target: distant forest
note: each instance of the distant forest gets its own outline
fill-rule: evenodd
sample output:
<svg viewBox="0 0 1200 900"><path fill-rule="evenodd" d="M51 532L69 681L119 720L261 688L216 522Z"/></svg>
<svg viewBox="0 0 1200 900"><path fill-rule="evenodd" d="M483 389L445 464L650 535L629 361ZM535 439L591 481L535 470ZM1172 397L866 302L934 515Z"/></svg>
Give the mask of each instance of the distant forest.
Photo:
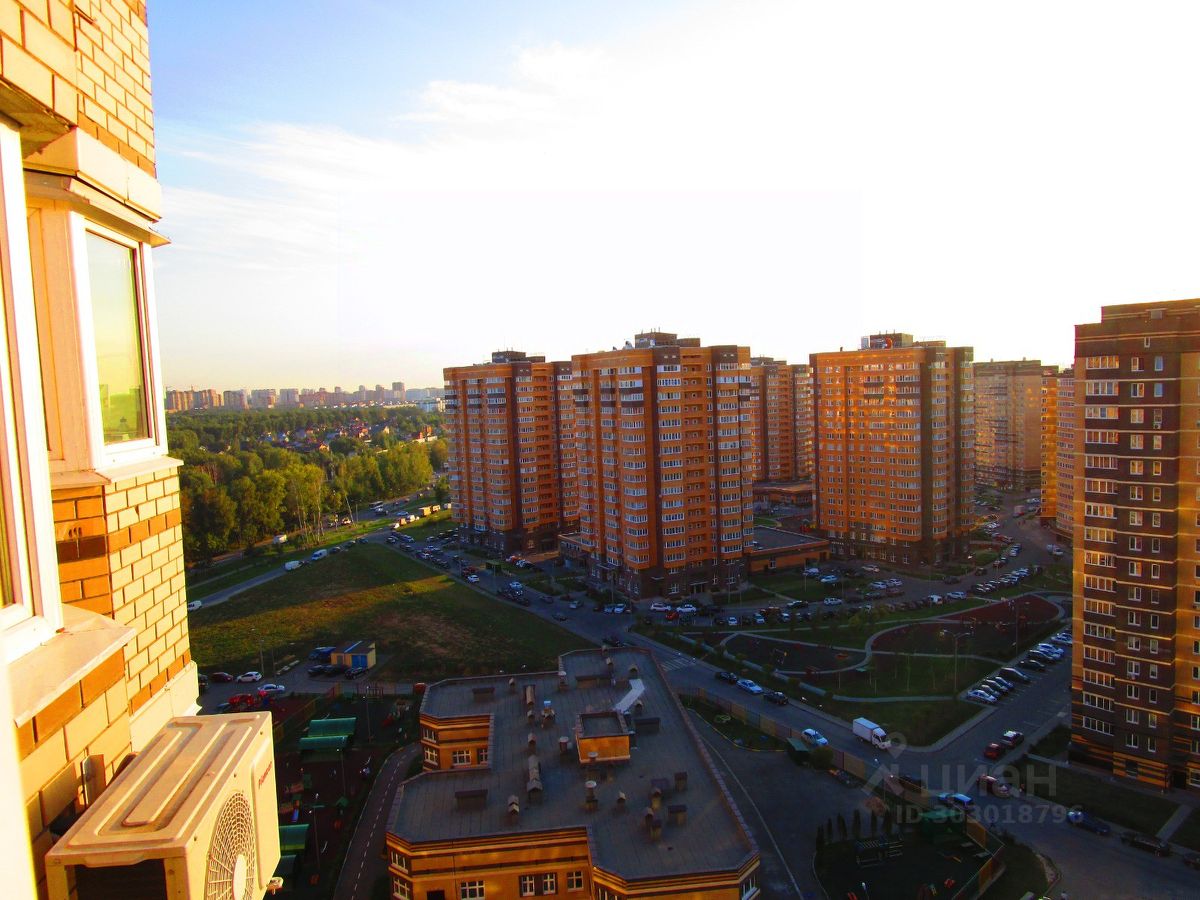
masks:
<svg viewBox="0 0 1200 900"><path fill-rule="evenodd" d="M328 518L344 516L357 504L408 494L434 483L439 501L449 498L445 477L433 479L444 467L448 448L441 438L416 444L412 439L430 427L438 435L443 417L410 407L370 408L187 412L168 415L167 426L170 453L184 462L180 476L185 561L192 564L232 550L252 547L277 533L295 533L302 544L319 539Z"/></svg>

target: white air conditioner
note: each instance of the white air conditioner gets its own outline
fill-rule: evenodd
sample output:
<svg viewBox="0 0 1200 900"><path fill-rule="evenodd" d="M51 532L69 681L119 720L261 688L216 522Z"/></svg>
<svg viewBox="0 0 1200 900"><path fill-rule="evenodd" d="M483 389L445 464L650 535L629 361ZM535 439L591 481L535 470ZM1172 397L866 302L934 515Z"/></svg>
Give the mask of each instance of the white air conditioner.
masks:
<svg viewBox="0 0 1200 900"><path fill-rule="evenodd" d="M176 718L167 723L45 856L49 900L103 900L134 897L149 900L259 900L267 890L280 857L271 716L265 712L230 715Z"/></svg>

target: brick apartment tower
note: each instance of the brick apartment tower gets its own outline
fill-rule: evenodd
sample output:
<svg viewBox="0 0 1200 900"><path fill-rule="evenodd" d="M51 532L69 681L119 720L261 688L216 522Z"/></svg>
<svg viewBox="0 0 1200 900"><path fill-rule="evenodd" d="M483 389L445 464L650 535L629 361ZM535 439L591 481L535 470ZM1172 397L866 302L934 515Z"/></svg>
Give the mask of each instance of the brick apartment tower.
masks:
<svg viewBox="0 0 1200 900"><path fill-rule="evenodd" d="M565 426L569 427L574 411L573 396L566 397L559 378L565 375L569 382L570 363L548 363L543 356L528 356L519 350L493 353L490 363L445 369L446 427L449 437L449 470L455 520L463 540L502 552L534 552L555 549L557 533L570 524L564 519L564 495L574 511L573 469L560 464L563 449L571 450ZM566 410L567 420L560 422L559 400L571 399L573 408Z"/></svg>
<svg viewBox="0 0 1200 900"><path fill-rule="evenodd" d="M1074 369L1067 369L1060 373L1058 379L1056 407L1057 422L1055 462L1056 482L1056 505L1054 521L1052 526L1056 539L1069 544L1074 541L1075 505L1075 461L1078 454L1076 439L1076 407Z"/></svg>
<svg viewBox="0 0 1200 900"><path fill-rule="evenodd" d="M1043 369L1040 390L1040 497L1039 522L1045 527L1052 527L1057 513L1057 474L1058 402L1059 374L1057 367L1048 366Z"/></svg>
<svg viewBox="0 0 1200 900"><path fill-rule="evenodd" d="M974 367L975 391L975 443L976 481L998 487L1025 490L1038 487L1040 480L1041 461L1042 381L1043 367L1039 361L1011 361L975 362Z"/></svg>
<svg viewBox="0 0 1200 900"><path fill-rule="evenodd" d="M575 443L580 531L561 540L564 556L583 562L591 578L630 597L691 595L736 587L744 577L743 535L752 528L751 467L755 449L751 410L756 407L748 347L700 345L700 341L658 331L640 334L622 349L572 356L575 385Z"/></svg>
<svg viewBox="0 0 1200 900"><path fill-rule="evenodd" d="M754 455L752 463L752 481L790 482L812 478L812 399L810 366L794 365L767 357L752 357L749 375L757 401L757 410L751 410L754 433Z"/></svg>
<svg viewBox="0 0 1200 900"><path fill-rule="evenodd" d="M974 397L971 347L946 347L944 342L914 342L911 335L894 333L863 337L861 349L811 355L816 433L815 459L818 524L837 553L913 566L931 565L967 552L974 488Z"/></svg>
<svg viewBox="0 0 1200 900"><path fill-rule="evenodd" d="M1103 307L1100 322L1076 326L1076 443L1082 445L1075 462L1074 637L1078 648L1072 660L1072 752L1079 757L1156 787L1200 785L1200 512L1200 299Z"/></svg>

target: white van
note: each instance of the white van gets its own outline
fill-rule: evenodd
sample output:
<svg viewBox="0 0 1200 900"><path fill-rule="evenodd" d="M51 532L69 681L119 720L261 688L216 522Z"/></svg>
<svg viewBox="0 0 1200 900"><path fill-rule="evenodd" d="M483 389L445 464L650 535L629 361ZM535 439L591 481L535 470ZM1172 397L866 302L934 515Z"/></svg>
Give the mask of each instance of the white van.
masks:
<svg viewBox="0 0 1200 900"><path fill-rule="evenodd" d="M328 555L328 551L324 549L319 549L321 550L314 551L310 558L311 561L317 561L323 559Z"/></svg>
<svg viewBox="0 0 1200 900"><path fill-rule="evenodd" d="M298 560L293 560L285 563L283 567L285 571L293 571L300 568L302 563Z"/></svg>

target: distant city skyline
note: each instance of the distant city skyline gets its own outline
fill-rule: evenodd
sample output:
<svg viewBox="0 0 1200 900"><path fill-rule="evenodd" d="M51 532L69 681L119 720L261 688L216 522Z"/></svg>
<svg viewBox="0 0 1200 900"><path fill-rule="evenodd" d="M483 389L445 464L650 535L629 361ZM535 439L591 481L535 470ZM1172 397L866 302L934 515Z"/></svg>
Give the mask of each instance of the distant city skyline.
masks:
<svg viewBox="0 0 1200 900"><path fill-rule="evenodd" d="M173 384L367 382L369 374L401 367L415 383L437 384L442 368L512 347L558 360L583 348L602 351L653 325L789 360L851 346L859 334L895 329L974 348L976 359L1070 361L1075 325L1106 305L1194 297L1200 187L1191 157L1200 121L1178 112L1191 107L1190 28L1169 3L1126 12L1065 4L1014 9L1004 16L964 4L638 3L626 0L600 5L524 0L499 7L471 0L419 5L347 0L333 17L320 0L295 0L282 23L276 5L212 0L203 4L168 3L151 21L164 233L173 241L155 256L165 379Z"/></svg>

